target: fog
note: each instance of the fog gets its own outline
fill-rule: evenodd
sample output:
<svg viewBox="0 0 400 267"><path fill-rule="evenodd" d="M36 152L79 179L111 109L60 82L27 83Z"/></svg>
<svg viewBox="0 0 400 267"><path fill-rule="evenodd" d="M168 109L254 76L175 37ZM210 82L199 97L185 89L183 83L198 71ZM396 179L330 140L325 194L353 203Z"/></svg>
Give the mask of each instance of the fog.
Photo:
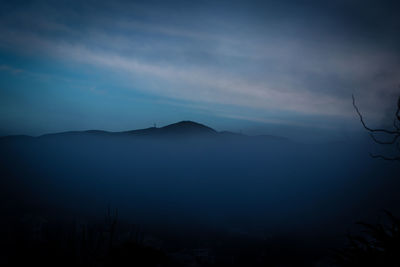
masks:
<svg viewBox="0 0 400 267"><path fill-rule="evenodd" d="M207 136L145 136L113 135L91 132L52 135L35 138L31 137L7 137L0 139L3 205L8 212L34 212L56 217L76 216L89 217L103 216L107 207L118 208L120 218L139 224L160 227L185 227L191 224L220 231L234 231L260 238L283 235L301 235L318 234L331 236L342 235L357 220L369 218L384 208L398 209L393 203L398 203L398 164L369 158L371 146L364 140L354 143L339 142L315 145L303 144L286 139L267 136L251 137L226 133Z"/></svg>

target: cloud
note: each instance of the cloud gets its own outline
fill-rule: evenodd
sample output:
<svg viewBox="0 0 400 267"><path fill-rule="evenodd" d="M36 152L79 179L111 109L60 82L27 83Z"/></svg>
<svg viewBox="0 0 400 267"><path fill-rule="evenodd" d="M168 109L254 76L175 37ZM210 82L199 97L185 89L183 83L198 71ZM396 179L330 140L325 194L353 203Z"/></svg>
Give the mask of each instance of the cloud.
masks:
<svg viewBox="0 0 400 267"><path fill-rule="evenodd" d="M166 15L159 10L149 10L139 5L134 5L133 15L127 11L118 14L113 12L121 9L118 2L109 13L104 10L94 12L85 20L85 14L69 10L57 20L52 16L47 19L35 10L17 11L2 20L0 43L3 49L18 49L22 51L67 62L73 62L109 71L109 75L121 77L121 83L139 83L133 90L140 90L171 99L187 100L202 103L250 108L260 113L255 118L279 112L316 116L337 116L350 119L354 114L350 99L351 93L356 93L360 103L368 115L378 119L390 100L395 95L400 74L400 52L393 47L381 46L379 42L367 42L365 38L354 37L320 28L306 28L307 24L298 26L285 21L259 22L256 26L250 17L245 24L231 22L234 26L218 21L214 17L202 14L196 16L204 26L189 20L191 12L181 17L175 13L171 14L172 21L165 20ZM78 24L67 18L66 14L73 15ZM225 116L245 116L237 113ZM288 23L294 28L286 27ZM211 23L214 27L208 28Z"/></svg>
<svg viewBox="0 0 400 267"><path fill-rule="evenodd" d="M13 74L18 74L24 72L24 70L17 68L11 67L13 66L6 65L2 64L4 65L0 65L0 71L4 71L11 72Z"/></svg>

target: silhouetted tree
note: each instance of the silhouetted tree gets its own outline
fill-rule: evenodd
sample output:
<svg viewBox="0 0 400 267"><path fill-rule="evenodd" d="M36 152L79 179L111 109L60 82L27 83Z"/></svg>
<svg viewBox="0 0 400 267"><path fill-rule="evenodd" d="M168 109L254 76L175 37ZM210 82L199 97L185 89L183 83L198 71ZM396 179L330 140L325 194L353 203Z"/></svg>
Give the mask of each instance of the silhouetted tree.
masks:
<svg viewBox="0 0 400 267"><path fill-rule="evenodd" d="M335 264L342 266L400 266L400 219L394 216L389 211L385 211L387 222L382 222L375 224L371 224L360 222L358 224L363 227L364 231L359 235L354 235L350 234L347 236L349 245L346 248L337 250L334 259Z"/></svg>
<svg viewBox="0 0 400 267"><path fill-rule="evenodd" d="M351 234L347 235L348 245L346 248L337 250L334 259L336 265L343 266L400 266L400 219L396 217L390 212L385 210L386 218L386 222L382 222L375 224L370 224L362 222L356 223L361 226L363 230L360 235L355 235ZM353 94L352 98L354 107L364 128L369 132L371 137L376 143L384 145L394 145L400 153L400 96L397 102L397 108L393 122L393 128L389 129L371 128L367 126L357 106ZM381 158L385 160L400 160L400 156L390 157L383 155L370 155L375 158ZM392 137L389 141L383 141L375 137L376 132Z"/></svg>
<svg viewBox="0 0 400 267"><path fill-rule="evenodd" d="M109 232L109 249L111 249L113 244L115 229L118 217L118 209L116 209L114 215L111 214L110 209L109 207L105 218L105 222Z"/></svg>
<svg viewBox="0 0 400 267"><path fill-rule="evenodd" d="M363 126L366 130L370 132L370 135L374 141L379 144L386 145L394 145L400 154L400 101L400 97L398 98L397 105L397 109L393 121L393 129L373 128L368 127L364 121L363 117L356 104L354 95L352 95L353 105L358 115ZM381 158L385 160L396 160L400 161L400 155L392 157L384 155L376 154L370 154L374 158ZM385 141L381 140L375 136L376 133L381 133L391 137L390 141Z"/></svg>

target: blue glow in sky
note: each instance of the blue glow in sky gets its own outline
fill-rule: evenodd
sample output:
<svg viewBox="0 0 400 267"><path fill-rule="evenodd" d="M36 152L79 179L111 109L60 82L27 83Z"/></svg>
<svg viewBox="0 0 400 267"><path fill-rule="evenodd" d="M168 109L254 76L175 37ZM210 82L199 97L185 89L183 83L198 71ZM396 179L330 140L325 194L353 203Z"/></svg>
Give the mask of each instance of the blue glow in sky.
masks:
<svg viewBox="0 0 400 267"><path fill-rule="evenodd" d="M320 1L195 1L1 1L0 17L0 134L38 134L70 130L100 129L114 131L151 127L155 123L160 126L182 120L198 121L219 130L243 131L251 134L266 133L286 135L293 129L306 135L310 132L341 132L359 127L351 103L351 93L356 94L360 107L372 122L378 123L390 112L399 91L400 75L400 21L398 17L399 3L386 1L332 1L328 3Z"/></svg>

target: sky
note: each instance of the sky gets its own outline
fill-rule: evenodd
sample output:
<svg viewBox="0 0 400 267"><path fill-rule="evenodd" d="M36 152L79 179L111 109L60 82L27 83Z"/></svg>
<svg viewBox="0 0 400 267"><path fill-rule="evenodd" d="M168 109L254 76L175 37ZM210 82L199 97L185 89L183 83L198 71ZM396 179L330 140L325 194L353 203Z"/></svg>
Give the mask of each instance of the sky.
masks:
<svg viewBox="0 0 400 267"><path fill-rule="evenodd" d="M315 138L324 134L342 138L362 130L351 102L351 95L355 94L359 108L372 126L386 125L394 111L400 83L400 5L397 1L122 1L0 1L0 135L17 134L38 135L51 132L94 129L118 131L165 125L183 120L193 120L210 126L218 130L227 130L252 134L273 134L291 137L297 136Z"/></svg>

